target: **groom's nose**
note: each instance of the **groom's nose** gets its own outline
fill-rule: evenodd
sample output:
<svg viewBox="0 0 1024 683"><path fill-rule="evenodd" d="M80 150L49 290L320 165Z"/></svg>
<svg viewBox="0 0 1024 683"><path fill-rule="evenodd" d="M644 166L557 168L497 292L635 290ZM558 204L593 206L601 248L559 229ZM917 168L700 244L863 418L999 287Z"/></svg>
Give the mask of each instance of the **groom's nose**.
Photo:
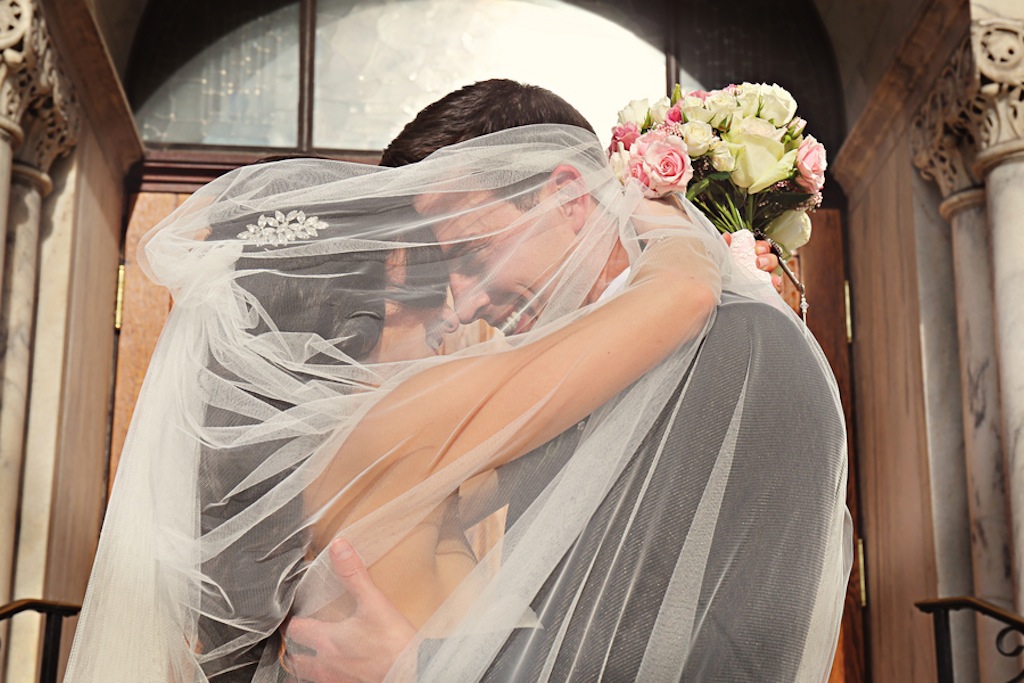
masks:
<svg viewBox="0 0 1024 683"><path fill-rule="evenodd" d="M453 272L450 277L450 285L455 312L462 324L467 324L483 317L482 309L490 303L490 297L476 278L469 277Z"/></svg>

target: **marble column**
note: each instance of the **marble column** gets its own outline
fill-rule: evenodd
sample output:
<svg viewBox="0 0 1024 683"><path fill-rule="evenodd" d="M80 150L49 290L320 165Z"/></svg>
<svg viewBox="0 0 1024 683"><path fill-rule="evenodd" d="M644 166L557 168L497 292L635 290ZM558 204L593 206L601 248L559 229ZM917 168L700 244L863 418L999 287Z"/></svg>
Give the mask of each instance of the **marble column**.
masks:
<svg viewBox="0 0 1024 683"><path fill-rule="evenodd" d="M970 537L973 595L1010 609L1014 608L1011 557L1011 537L1008 523L1004 457L1000 426L999 378L996 365L993 317L992 263L985 206L986 193L971 169L974 151L962 118L965 95L974 79L970 41L966 38L940 76L910 130L915 163L924 177L935 182L944 198L938 210L950 224L960 364L962 420ZM998 623L980 616L976 623L977 680L1009 680L1018 672L1013 662L999 655L994 646L1000 628ZM973 672L957 671L957 680ZM954 658L963 667L965 656Z"/></svg>
<svg viewBox="0 0 1024 683"><path fill-rule="evenodd" d="M1021 298L1024 286L1024 199L1024 152L1002 159L985 174L988 191L988 211L992 232L998 361L1002 387L1003 431L1006 441L1006 463L1010 492L1013 538L1015 542L1015 563L1016 605L1018 613L1024 611L1024 494L1024 303Z"/></svg>
<svg viewBox="0 0 1024 683"><path fill-rule="evenodd" d="M1020 299L1024 285L1024 171L1024 19L1000 16L988 11L986 15L973 19L971 30L971 50L975 76L967 93L964 109L965 126L976 147L974 170L985 181L993 270L996 346L1002 414L1002 434L1010 506L1016 612L1024 612L1024 308Z"/></svg>

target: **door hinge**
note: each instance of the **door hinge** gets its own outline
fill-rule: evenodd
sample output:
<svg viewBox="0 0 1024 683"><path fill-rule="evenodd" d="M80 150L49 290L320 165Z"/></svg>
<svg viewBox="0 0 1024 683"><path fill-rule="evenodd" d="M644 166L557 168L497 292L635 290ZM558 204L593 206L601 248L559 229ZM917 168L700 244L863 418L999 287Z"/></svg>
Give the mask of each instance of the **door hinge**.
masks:
<svg viewBox="0 0 1024 683"><path fill-rule="evenodd" d="M118 331L121 329L122 323L123 300L124 290L124 282L125 268L123 264L118 265L117 285L114 318L114 329Z"/></svg>
<svg viewBox="0 0 1024 683"><path fill-rule="evenodd" d="M862 538L857 538L857 555L860 595L860 604L863 609L867 606L866 571L866 566L864 556L864 544Z"/></svg>
<svg viewBox="0 0 1024 683"><path fill-rule="evenodd" d="M851 310L851 302L850 285L849 280L844 280L844 293L845 315L846 333L847 343L852 345L853 337L853 330Z"/></svg>

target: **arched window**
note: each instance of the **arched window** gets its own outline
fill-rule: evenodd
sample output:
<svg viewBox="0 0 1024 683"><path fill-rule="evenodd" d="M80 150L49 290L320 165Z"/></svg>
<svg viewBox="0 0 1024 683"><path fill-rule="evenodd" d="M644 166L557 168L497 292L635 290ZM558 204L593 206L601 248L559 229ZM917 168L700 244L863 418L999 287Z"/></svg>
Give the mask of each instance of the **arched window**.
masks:
<svg viewBox="0 0 1024 683"><path fill-rule="evenodd" d="M576 105L601 134L614 124L616 111L632 98L664 93L674 69L663 36L639 35L633 21L593 2L588 9L560 0L367 0L307 0L278 3L264 1L252 3L223 2L216 12L166 12L162 3L151 3L139 34L128 80L129 92L143 138L150 145L203 145L363 151L379 150L424 106L462 85L487 78L504 77L548 87ZM181 25L182 16L204 19ZM696 82L683 74L684 84L696 87Z"/></svg>
<svg viewBox="0 0 1024 683"><path fill-rule="evenodd" d="M298 152L374 161L385 144L425 105L462 85L486 78L505 77L549 87L580 109L601 136L607 138L617 111L631 99L663 95L673 83L714 88L746 80L780 83L794 94L813 134L831 150L839 150L845 130L842 94L832 48L812 0L794 0L784 6L752 0L705 4L689 9L672 0L216 0L149 0L136 34L125 85L148 151L143 178L161 175L163 188L193 188L227 169L268 154Z"/></svg>

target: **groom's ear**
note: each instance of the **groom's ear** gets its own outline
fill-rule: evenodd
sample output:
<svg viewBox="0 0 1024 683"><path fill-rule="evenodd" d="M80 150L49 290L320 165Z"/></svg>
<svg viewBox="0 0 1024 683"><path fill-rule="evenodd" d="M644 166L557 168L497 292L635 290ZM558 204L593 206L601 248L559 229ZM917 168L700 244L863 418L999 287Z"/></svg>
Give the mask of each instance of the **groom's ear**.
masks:
<svg viewBox="0 0 1024 683"><path fill-rule="evenodd" d="M551 173L545 184L543 194L548 196L560 193L565 193L566 198L560 202L558 209L571 222L574 232L578 232L584 225L592 207L592 199L584 186L582 175L576 167L567 164L563 164L556 167Z"/></svg>

